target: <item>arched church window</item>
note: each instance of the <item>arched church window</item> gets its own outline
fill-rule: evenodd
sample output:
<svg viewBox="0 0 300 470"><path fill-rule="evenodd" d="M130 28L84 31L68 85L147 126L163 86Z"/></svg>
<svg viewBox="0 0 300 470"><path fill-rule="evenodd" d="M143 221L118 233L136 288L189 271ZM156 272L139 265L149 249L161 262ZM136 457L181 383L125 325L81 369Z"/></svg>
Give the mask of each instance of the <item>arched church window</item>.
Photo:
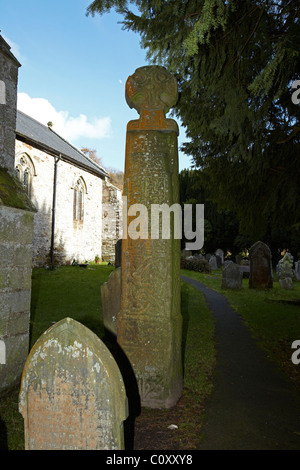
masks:
<svg viewBox="0 0 300 470"><path fill-rule="evenodd" d="M29 197L31 197L31 173L29 168L27 168L24 170L23 177L23 185L26 192Z"/></svg>
<svg viewBox="0 0 300 470"><path fill-rule="evenodd" d="M32 191L32 177L35 173L35 169L30 157L25 154L20 155L16 160L16 165L15 170L16 176L22 184L28 196L31 197Z"/></svg>
<svg viewBox="0 0 300 470"><path fill-rule="evenodd" d="M84 182L82 178L79 178L76 182L76 183L73 190L73 218L74 220L83 222L84 216L84 198L85 186Z"/></svg>

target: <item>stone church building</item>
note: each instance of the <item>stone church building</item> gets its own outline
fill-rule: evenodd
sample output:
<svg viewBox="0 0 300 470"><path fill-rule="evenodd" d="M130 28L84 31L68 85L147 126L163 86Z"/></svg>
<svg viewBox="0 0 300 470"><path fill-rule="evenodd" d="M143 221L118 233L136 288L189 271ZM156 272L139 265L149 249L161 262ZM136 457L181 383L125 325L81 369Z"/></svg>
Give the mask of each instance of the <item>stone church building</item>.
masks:
<svg viewBox="0 0 300 470"><path fill-rule="evenodd" d="M17 111L15 158L15 169L16 175L23 185L37 212L34 218L33 266L39 266L77 262L94 261L96 257L105 261L114 262L114 246L120 235L122 191L111 184L107 172L75 147L60 136L49 127L45 126L22 112Z"/></svg>
<svg viewBox="0 0 300 470"><path fill-rule="evenodd" d="M12 53L9 44L0 36L0 394L5 393L19 383L26 359L28 355L30 318L32 266L43 266L52 263L71 263L74 259L79 262L91 261L97 257L113 262L115 257L114 244L120 236L121 216L121 191L110 183L107 172L53 131L23 113L17 111L17 88L19 68L21 65Z"/></svg>

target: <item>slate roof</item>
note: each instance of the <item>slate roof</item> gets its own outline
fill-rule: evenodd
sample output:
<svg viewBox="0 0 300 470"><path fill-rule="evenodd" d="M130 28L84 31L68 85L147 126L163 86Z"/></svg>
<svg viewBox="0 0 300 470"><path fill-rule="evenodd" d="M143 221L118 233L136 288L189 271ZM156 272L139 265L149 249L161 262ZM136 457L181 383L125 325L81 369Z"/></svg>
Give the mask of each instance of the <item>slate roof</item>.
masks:
<svg viewBox="0 0 300 470"><path fill-rule="evenodd" d="M54 156L59 156L64 160L88 171L102 178L108 176L105 170L90 159L84 154L71 144L50 128L44 125L19 110L17 111L16 130L16 134L17 138Z"/></svg>

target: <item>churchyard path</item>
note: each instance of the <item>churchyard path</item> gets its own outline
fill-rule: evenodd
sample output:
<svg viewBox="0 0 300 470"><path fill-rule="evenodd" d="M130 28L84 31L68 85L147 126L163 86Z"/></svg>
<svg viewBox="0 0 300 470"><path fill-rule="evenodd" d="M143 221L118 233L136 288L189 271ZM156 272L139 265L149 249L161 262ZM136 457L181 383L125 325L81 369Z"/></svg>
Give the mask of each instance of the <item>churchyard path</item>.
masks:
<svg viewBox="0 0 300 470"><path fill-rule="evenodd" d="M296 390L276 368L256 342L239 314L231 308L226 298L219 293L207 287L198 281L185 276L181 276L184 281L188 282L203 293L207 303L215 318L215 337L217 353L217 360L214 378L214 387L211 397L207 400L205 420L200 438L199 450L300 450L300 397Z"/></svg>

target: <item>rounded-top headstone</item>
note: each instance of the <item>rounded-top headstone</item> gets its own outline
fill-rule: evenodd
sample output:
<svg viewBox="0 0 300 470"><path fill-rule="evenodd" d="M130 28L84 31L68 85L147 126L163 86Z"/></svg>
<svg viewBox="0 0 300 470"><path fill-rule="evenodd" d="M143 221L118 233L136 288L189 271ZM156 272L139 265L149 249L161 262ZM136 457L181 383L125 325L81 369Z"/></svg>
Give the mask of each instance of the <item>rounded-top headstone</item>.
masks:
<svg viewBox="0 0 300 470"><path fill-rule="evenodd" d="M30 352L24 368L19 398L19 410L24 417L25 435L25 449L56 450L119 450L124 448L123 422L127 417L127 399L123 380L117 364L105 345L93 332L78 322L69 318L65 318L48 329L37 341Z"/></svg>

